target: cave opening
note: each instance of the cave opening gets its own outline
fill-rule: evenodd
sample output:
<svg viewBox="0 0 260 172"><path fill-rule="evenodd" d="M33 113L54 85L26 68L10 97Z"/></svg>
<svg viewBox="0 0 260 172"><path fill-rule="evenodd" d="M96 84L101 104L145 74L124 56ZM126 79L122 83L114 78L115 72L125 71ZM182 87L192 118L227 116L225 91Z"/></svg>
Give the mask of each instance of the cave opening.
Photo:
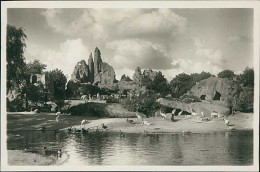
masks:
<svg viewBox="0 0 260 172"><path fill-rule="evenodd" d="M207 95L201 95L200 98L201 100L205 100L206 96Z"/></svg>
<svg viewBox="0 0 260 172"><path fill-rule="evenodd" d="M215 95L213 99L214 100L220 100L221 96L221 94L217 91L216 90Z"/></svg>

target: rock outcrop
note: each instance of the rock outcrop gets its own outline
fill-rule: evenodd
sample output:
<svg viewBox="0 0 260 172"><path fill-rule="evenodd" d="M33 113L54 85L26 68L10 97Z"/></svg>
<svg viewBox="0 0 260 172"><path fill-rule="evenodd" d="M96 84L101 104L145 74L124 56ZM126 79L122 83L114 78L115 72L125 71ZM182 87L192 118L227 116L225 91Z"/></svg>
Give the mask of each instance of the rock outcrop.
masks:
<svg viewBox="0 0 260 172"><path fill-rule="evenodd" d="M210 118L212 111L219 113L217 114L228 115L229 113L229 109L222 105L218 104L203 102L186 103L177 101L160 98L160 99L157 100L157 102L164 106L169 107L176 109L180 109L187 112L191 113L192 111L198 114L204 113L202 114Z"/></svg>
<svg viewBox="0 0 260 172"><path fill-rule="evenodd" d="M77 63L71 76L72 81L73 80L77 80L83 83L88 82L89 82L89 69L88 65L87 65L85 60L81 60L81 61Z"/></svg>
<svg viewBox="0 0 260 172"><path fill-rule="evenodd" d="M115 79L115 72L113 68L113 67L106 63L102 62L101 53L99 49L97 48L95 48L94 55L94 61L93 59L92 52L89 56L88 63L87 65L85 60L81 60L81 61L77 63L71 76L71 79L74 80L78 81L82 83L88 83L88 82L92 84L95 83L105 85L110 85L114 83Z"/></svg>
<svg viewBox="0 0 260 172"><path fill-rule="evenodd" d="M93 60L92 53L90 53L88 61L89 71L89 80L92 84L94 81L94 64Z"/></svg>
<svg viewBox="0 0 260 172"><path fill-rule="evenodd" d="M223 78L211 77L210 78L197 82L195 86L193 86L189 92L186 94L191 95L193 95L198 97L202 100L216 100L227 101L227 98L230 87L230 82L227 78Z"/></svg>
<svg viewBox="0 0 260 172"><path fill-rule="evenodd" d="M138 67L135 69L135 73L133 75L133 81L137 82L141 82L144 77L148 77L149 78L153 81L158 73L157 71L154 71L150 69L146 69L142 72L140 67Z"/></svg>

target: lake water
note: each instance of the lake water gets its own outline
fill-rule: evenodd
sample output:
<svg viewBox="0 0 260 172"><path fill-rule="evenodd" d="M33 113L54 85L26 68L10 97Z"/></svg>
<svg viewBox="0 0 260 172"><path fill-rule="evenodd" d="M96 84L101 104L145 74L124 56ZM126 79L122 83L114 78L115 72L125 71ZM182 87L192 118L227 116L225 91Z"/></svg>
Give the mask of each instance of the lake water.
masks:
<svg viewBox="0 0 260 172"><path fill-rule="evenodd" d="M65 161L63 165L149 165L253 165L253 131L245 131L225 132L205 134L133 134L125 134L125 137L120 137L120 133L111 133L105 132L82 134L69 134L63 131L56 133L52 131L40 132L42 131L21 131L19 132L9 132L7 144L9 149L22 150L26 149L33 152L41 153L44 147L46 147L50 154L54 155L57 150L61 148L62 152L61 156L69 155L69 158Z"/></svg>

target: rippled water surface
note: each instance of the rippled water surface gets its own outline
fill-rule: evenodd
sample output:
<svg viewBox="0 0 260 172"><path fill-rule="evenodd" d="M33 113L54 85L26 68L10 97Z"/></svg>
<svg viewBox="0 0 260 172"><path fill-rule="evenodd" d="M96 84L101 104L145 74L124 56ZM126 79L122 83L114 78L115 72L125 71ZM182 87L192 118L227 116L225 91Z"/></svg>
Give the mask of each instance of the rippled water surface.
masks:
<svg viewBox="0 0 260 172"><path fill-rule="evenodd" d="M22 131L18 132L12 132L8 133L8 149L29 150L42 150L43 146L51 150L57 150L60 148L69 155L69 159L63 165L251 165L253 162L253 131L244 131L228 132L205 134L157 134L125 134L125 137L120 137L120 133L111 133L105 132L82 134L68 134L65 132L56 133L52 131L41 132L41 131Z"/></svg>

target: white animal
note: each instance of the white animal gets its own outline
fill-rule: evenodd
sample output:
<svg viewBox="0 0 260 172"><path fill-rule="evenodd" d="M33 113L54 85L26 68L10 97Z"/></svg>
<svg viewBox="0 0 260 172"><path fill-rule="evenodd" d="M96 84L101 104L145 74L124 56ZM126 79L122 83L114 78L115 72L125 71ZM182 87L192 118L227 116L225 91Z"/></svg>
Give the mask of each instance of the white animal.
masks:
<svg viewBox="0 0 260 172"><path fill-rule="evenodd" d="M214 111L211 113L211 118L213 118L218 117L218 113Z"/></svg>
<svg viewBox="0 0 260 172"><path fill-rule="evenodd" d="M226 125L229 125L230 121L224 118L222 119L224 120Z"/></svg>
<svg viewBox="0 0 260 172"><path fill-rule="evenodd" d="M87 100L87 95L82 95L81 98L83 100Z"/></svg>
<svg viewBox="0 0 260 172"><path fill-rule="evenodd" d="M81 121L81 128L84 124L84 128L86 123L87 124L88 121L85 119Z"/></svg>
<svg viewBox="0 0 260 172"><path fill-rule="evenodd" d="M145 125L149 125L147 126L151 125L148 121L145 121L141 122Z"/></svg>
<svg viewBox="0 0 260 172"><path fill-rule="evenodd" d="M197 116L197 113L195 112L194 111L191 107L190 112L191 110L191 115L193 116Z"/></svg>
<svg viewBox="0 0 260 172"><path fill-rule="evenodd" d="M204 117L205 117L204 114L204 112L201 112L201 116Z"/></svg>
<svg viewBox="0 0 260 172"><path fill-rule="evenodd" d="M183 111L181 110L178 114L179 117L181 115Z"/></svg>
<svg viewBox="0 0 260 172"><path fill-rule="evenodd" d="M140 121L143 121L143 117L140 115L139 115L136 113L137 118L140 119L142 120Z"/></svg>
<svg viewBox="0 0 260 172"><path fill-rule="evenodd" d="M174 115L176 111L176 109L173 109L172 114Z"/></svg>
<svg viewBox="0 0 260 172"><path fill-rule="evenodd" d="M59 122L59 116L61 113L62 112L57 112L56 115L57 115L56 120L56 122Z"/></svg>
<svg viewBox="0 0 260 172"><path fill-rule="evenodd" d="M166 113L162 113L160 108L160 114L163 118L164 121L166 118Z"/></svg>

